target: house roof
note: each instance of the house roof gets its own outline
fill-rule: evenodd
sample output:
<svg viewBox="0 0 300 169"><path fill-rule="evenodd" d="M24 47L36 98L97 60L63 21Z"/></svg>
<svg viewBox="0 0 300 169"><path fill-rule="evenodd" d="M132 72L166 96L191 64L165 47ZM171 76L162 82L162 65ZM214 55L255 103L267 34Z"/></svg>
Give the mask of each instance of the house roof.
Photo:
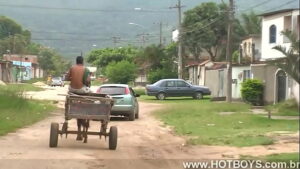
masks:
<svg viewBox="0 0 300 169"><path fill-rule="evenodd" d="M209 60L204 60L196 61L192 60L194 61L188 61L185 67L197 66L200 65L200 66L204 65L209 62L211 61Z"/></svg>
<svg viewBox="0 0 300 169"><path fill-rule="evenodd" d="M213 65L205 69L210 70L214 70L223 69L227 67L227 62L213 62Z"/></svg>
<svg viewBox="0 0 300 169"><path fill-rule="evenodd" d="M261 38L261 35L259 34L252 34L248 35L242 38L244 39L241 40L245 40L251 38Z"/></svg>
<svg viewBox="0 0 300 169"><path fill-rule="evenodd" d="M0 59L0 63L13 63L11 61L1 60Z"/></svg>
<svg viewBox="0 0 300 169"><path fill-rule="evenodd" d="M27 62L31 62L33 64L38 64L38 59L36 55L26 55L10 54L4 54L3 57L4 60L11 61L16 61Z"/></svg>
<svg viewBox="0 0 300 169"><path fill-rule="evenodd" d="M260 14L259 16L269 16L280 13L288 12L296 10L299 10L299 8L291 8L287 9L283 9L275 11L268 12Z"/></svg>

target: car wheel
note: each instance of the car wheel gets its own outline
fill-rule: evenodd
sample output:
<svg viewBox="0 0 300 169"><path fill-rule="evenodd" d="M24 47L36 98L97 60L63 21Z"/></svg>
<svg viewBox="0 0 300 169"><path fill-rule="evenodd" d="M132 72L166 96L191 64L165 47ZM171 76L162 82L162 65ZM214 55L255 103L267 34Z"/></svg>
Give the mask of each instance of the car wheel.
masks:
<svg viewBox="0 0 300 169"><path fill-rule="evenodd" d="M158 93L156 97L158 100L165 100L166 96L165 93Z"/></svg>
<svg viewBox="0 0 300 169"><path fill-rule="evenodd" d="M138 119L139 119L139 107L137 105L137 109L135 114L135 118Z"/></svg>
<svg viewBox="0 0 300 169"><path fill-rule="evenodd" d="M135 112L133 111L132 110L128 116L129 120L130 121L134 121L135 119Z"/></svg>
<svg viewBox="0 0 300 169"><path fill-rule="evenodd" d="M196 99L202 99L203 98L203 94L201 92L197 92L195 93L193 98Z"/></svg>

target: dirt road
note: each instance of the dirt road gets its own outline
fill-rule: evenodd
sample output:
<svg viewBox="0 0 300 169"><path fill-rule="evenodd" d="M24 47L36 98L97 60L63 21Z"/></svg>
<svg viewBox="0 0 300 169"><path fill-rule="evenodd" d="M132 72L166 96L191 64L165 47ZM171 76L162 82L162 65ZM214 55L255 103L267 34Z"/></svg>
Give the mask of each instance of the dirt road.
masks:
<svg viewBox="0 0 300 169"><path fill-rule="evenodd" d="M75 135L68 135L67 140L65 137L59 138L58 148L49 148L49 133L51 122L57 122L62 123L64 118L62 109L52 114L52 116L31 126L19 130L15 133L11 133L6 136L0 138L0 169L76 169L101 169L120 168L124 169L157 168L183 168L181 161L189 159L199 160L200 159L211 159L238 158L240 154L247 155L262 155L285 152L298 152L299 148L299 144L295 140L281 141L274 145L266 146L259 146L244 148L240 148L221 146L186 146L184 138L174 135L171 129L165 126L152 115L153 111L163 108L160 104L144 103L140 102L140 119L131 122L121 118L114 118L109 125L118 127L119 136L118 141L118 146L116 151L108 150L108 140L100 139L96 136L90 136L87 144L82 143L75 140ZM99 131L99 124L96 122L91 122L91 130ZM75 121L70 121L70 129L76 130L76 126ZM61 92L62 88L46 91L49 92Z"/></svg>

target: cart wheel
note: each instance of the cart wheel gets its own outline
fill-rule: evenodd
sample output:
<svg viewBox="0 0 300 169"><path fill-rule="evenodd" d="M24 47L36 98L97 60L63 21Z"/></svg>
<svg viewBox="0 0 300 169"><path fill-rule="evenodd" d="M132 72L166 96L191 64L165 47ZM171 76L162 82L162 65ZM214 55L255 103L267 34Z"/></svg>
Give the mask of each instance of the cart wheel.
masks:
<svg viewBox="0 0 300 169"><path fill-rule="evenodd" d="M57 147L58 142L58 138L59 124L57 123L51 123L50 135L50 139L49 146L52 147Z"/></svg>
<svg viewBox="0 0 300 169"><path fill-rule="evenodd" d="M117 144L118 131L116 126L112 126L110 127L109 138L109 149L112 150L116 150Z"/></svg>

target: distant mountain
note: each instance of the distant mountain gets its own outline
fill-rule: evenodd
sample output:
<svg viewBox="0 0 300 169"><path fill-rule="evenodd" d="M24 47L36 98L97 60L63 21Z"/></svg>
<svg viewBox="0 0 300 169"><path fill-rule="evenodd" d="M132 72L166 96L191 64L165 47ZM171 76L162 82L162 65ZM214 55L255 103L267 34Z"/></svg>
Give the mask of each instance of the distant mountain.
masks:
<svg viewBox="0 0 300 169"><path fill-rule="evenodd" d="M32 31L33 41L38 42L56 49L67 57L78 55L81 51L85 53L94 48L100 48L112 46L123 46L128 44L137 45L142 45L142 36L136 36L140 34L147 34L144 39L146 44L155 43L159 43L159 22L163 21L163 37L169 42L171 38L171 31L176 28L178 22L176 9L169 9L169 7L174 6L178 0L82 0L13 0L0 0L0 15L5 15L15 20L27 29ZM261 12L299 6L299 0L271 0L267 1L247 0L236 0L236 7L237 13L247 12L254 7L253 11ZM207 1L203 0L182 0L183 10L187 10ZM219 0L215 0L212 2L222 2ZM117 37L114 44L113 37Z"/></svg>

